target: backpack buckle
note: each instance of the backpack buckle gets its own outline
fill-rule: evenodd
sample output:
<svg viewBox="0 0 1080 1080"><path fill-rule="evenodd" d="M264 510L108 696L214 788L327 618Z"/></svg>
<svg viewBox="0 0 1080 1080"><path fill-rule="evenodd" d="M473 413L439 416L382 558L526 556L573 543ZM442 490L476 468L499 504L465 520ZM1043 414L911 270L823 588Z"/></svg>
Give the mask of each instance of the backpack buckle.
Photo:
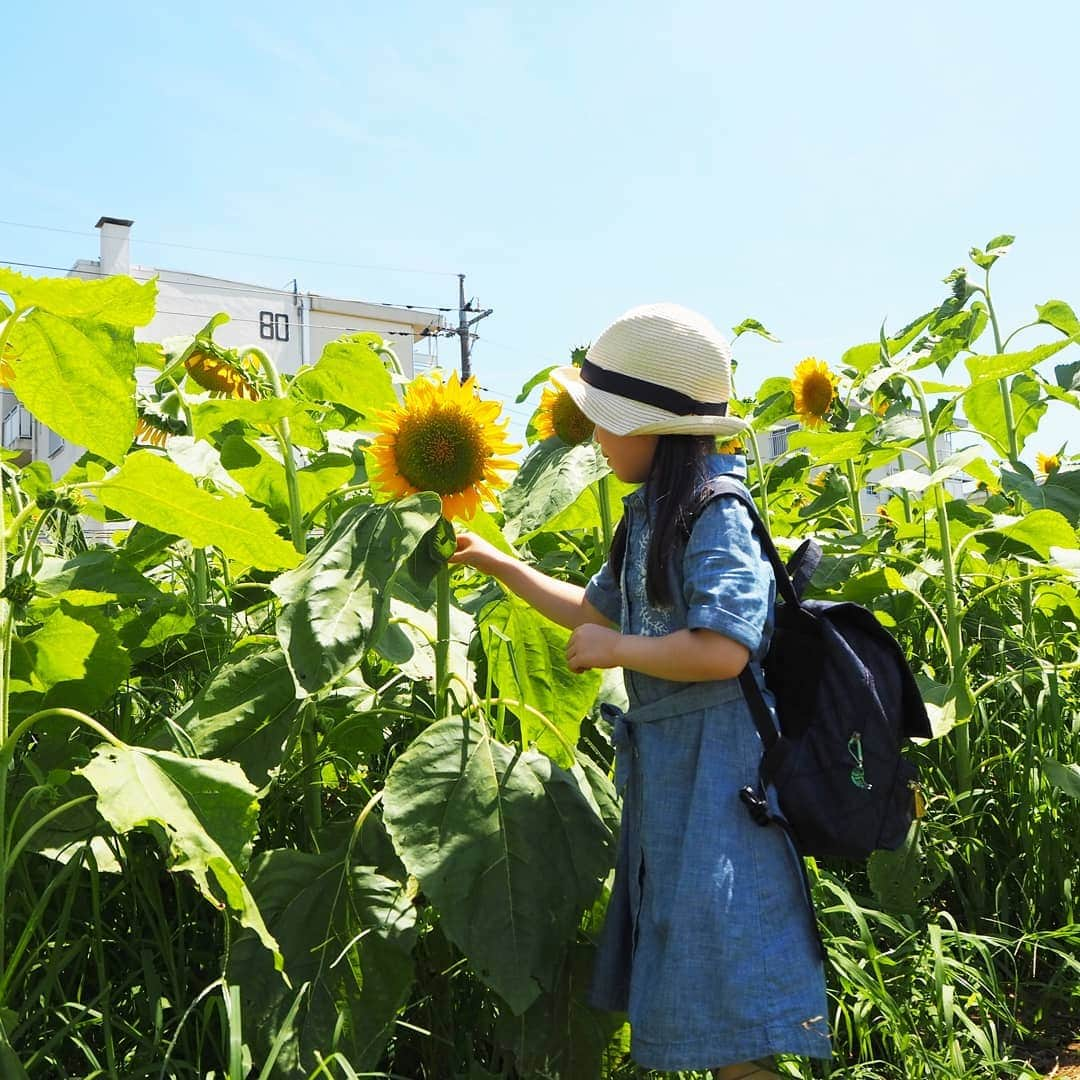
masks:
<svg viewBox="0 0 1080 1080"><path fill-rule="evenodd" d="M766 799L756 794L752 787L746 786L739 790L739 798L746 807L750 815L758 825L765 826L770 825L772 818Z"/></svg>

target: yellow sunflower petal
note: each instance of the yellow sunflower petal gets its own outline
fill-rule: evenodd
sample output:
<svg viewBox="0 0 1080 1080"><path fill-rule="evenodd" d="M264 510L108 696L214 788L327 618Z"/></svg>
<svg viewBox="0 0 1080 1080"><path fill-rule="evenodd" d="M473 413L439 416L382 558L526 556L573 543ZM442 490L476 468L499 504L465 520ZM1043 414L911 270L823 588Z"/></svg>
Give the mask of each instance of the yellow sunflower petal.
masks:
<svg viewBox="0 0 1080 1080"><path fill-rule="evenodd" d="M1040 452L1036 454L1036 462L1038 470L1043 474L1048 476L1058 471L1061 464L1059 455L1045 455Z"/></svg>

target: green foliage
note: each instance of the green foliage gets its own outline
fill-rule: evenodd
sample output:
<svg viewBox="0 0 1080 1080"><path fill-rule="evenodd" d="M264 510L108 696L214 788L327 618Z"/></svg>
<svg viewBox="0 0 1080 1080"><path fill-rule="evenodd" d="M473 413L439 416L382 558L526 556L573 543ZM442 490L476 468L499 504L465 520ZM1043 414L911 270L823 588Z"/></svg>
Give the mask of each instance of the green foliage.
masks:
<svg viewBox="0 0 1080 1080"><path fill-rule="evenodd" d="M566 663L565 654L570 632L537 615L521 600L509 593L483 609L478 616L478 627L487 658L488 670L501 696L518 715L523 744L534 745L558 764L567 767L573 764L573 747L577 746L582 718L587 715L596 698L600 683L600 671L590 671L581 676L572 674Z"/></svg>
<svg viewBox="0 0 1080 1080"><path fill-rule="evenodd" d="M574 504L584 489L608 471L596 445L588 444L570 447L556 439L549 439L535 446L522 465L509 489L504 493L502 502L506 517L504 532L511 543L539 529L557 514Z"/></svg>
<svg viewBox="0 0 1080 1080"><path fill-rule="evenodd" d="M296 553L277 534L271 521L245 500L228 494L214 494L198 487L193 479L171 462L148 450L131 453L119 469L100 484L97 490L102 502L111 509L168 534L182 537L198 547L215 546L228 557L259 569L274 570L294 565L298 560Z"/></svg>
<svg viewBox="0 0 1080 1080"><path fill-rule="evenodd" d="M134 380L135 350L132 332L107 325L87 325L62 319L43 309L37 309L14 325L10 340L17 356L14 367L20 400L44 423L66 439L82 445L110 461L120 462L135 433Z"/></svg>
<svg viewBox="0 0 1080 1080"><path fill-rule="evenodd" d="M135 829L148 829L166 848L172 869L190 874L201 893L214 905L230 907L242 924L256 933L262 945L274 955L274 966L280 970L282 958L243 879L257 826L258 805L254 789L238 766L230 762L184 758L169 752L111 745L99 748L89 763L78 771L95 788L99 813L120 836Z"/></svg>
<svg viewBox="0 0 1080 1080"><path fill-rule="evenodd" d="M378 874L373 868L353 865L341 854L281 850L264 853L255 860L250 875L251 891L282 951L294 988L275 975L269 956L253 934L239 939L229 959L228 980L241 988L247 1023L254 1024L257 1051L265 1060L276 1040L280 1042L274 1077L308 1076L316 1061L316 1052L342 1051L357 1070L370 1070L378 1064L414 978L411 953L415 939L416 910L399 883ZM296 1017L287 1019L299 985L309 988Z"/></svg>
<svg viewBox="0 0 1080 1080"><path fill-rule="evenodd" d="M555 766L546 755L497 743L483 728L455 718L435 722L400 756L387 777L384 804L387 825L401 859L440 912L444 933L467 956L480 979L495 989L518 1015L544 991L555 987L565 946L574 936L582 911L594 900L611 863L612 835L575 774Z"/></svg>
<svg viewBox="0 0 1080 1080"><path fill-rule="evenodd" d="M382 342L376 334L358 334L328 344L318 362L311 368L300 373L291 385L291 392L301 391L306 397L346 406L368 421L373 420L379 411L394 407L397 403L390 375L374 347Z"/></svg>
<svg viewBox="0 0 1080 1080"><path fill-rule="evenodd" d="M355 506L347 509L299 567L275 580L273 589L283 606L277 625L278 636L287 657L300 694L310 694L327 687L358 663L369 646L377 647L390 615L390 600L393 584L425 537L434 530L440 517L440 501L435 494L425 493L391 503Z"/></svg>
<svg viewBox="0 0 1080 1080"><path fill-rule="evenodd" d="M594 704L618 694L610 674L568 672L565 632L469 570L446 565L456 540L434 493L376 504L362 468L365 432L397 399L382 343L370 333L339 340L294 378L258 373L259 401L209 397L182 373L186 342L134 343L132 330L152 318L155 288L122 278L35 280L0 269L0 335L18 396L38 418L89 452L56 484L44 462L19 468L4 454L0 573L0 1072L8 1076L277 1077L376 1075L583 1080L631 1077L625 1018L596 1013L585 1002L619 819L607 733ZM1047 406L1080 408L1077 314L1063 299L1038 304L1033 324L1056 339L1026 348L1001 335L987 276L1013 241L1003 234L973 252L936 307L838 357L839 393L822 428L795 432L778 458L750 462L755 492L783 549L812 533L825 548L813 595L866 603L905 646L933 717L936 738L911 750L920 767L928 811L898 851L876 853L865 866L810 867L828 955L834 1077L945 1080L1030 1076L1015 1047L1055 1013L1077 1012L1080 758L1080 471L1077 454L1037 442ZM555 576L581 585L598 567L625 494L593 444L569 448L553 440L533 446L501 504L470 520L469 530ZM149 405L189 434L148 450L133 447L135 361L159 372ZM790 378L778 376L735 403L764 447L771 428L796 420ZM81 512L116 526L114 542L88 548L78 523ZM880 513L868 515L858 496L877 483ZM1059 460L1034 469L1022 460L1036 449ZM757 319L734 328L775 340ZM219 315L196 338L209 348ZM787 1074L810 1076L809 1066L788 1060Z"/></svg>

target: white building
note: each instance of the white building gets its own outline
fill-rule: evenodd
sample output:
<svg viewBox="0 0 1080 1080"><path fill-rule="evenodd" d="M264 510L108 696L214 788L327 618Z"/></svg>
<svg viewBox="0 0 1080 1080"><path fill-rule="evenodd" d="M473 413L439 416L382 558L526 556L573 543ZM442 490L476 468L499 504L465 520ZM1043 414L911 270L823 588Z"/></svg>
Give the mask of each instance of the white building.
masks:
<svg viewBox="0 0 1080 1080"><path fill-rule="evenodd" d="M136 340L155 341L194 334L218 311L229 313L230 321L214 330L215 342L231 347L255 344L270 355L282 373L294 373L303 365L316 363L326 343L347 334L372 330L382 335L407 376L437 361L436 345L443 322L440 315L408 308L333 298L293 289L278 289L186 272L132 265L130 258L131 220L103 216L96 225L100 232L100 254L96 260L79 259L67 275L89 279L124 273L141 282L157 278L158 294L156 316L149 325L135 329ZM47 460L54 477L60 477L82 453L82 448L70 445L31 416L6 389L0 396L3 447L20 451L22 461Z"/></svg>

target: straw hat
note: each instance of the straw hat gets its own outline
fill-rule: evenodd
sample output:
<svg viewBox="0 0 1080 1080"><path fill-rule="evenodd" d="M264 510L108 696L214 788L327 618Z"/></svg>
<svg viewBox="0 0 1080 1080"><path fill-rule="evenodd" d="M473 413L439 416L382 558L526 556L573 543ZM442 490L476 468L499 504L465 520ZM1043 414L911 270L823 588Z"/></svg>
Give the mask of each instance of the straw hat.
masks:
<svg viewBox="0 0 1080 1080"><path fill-rule="evenodd" d="M616 435L657 434L709 434L726 437L745 430L749 424L741 418L725 415L731 391L731 353L729 344L704 316L676 304L662 303L634 307L611 324L588 349L583 367L559 367L550 374L554 381L565 389L589 420Z"/></svg>

